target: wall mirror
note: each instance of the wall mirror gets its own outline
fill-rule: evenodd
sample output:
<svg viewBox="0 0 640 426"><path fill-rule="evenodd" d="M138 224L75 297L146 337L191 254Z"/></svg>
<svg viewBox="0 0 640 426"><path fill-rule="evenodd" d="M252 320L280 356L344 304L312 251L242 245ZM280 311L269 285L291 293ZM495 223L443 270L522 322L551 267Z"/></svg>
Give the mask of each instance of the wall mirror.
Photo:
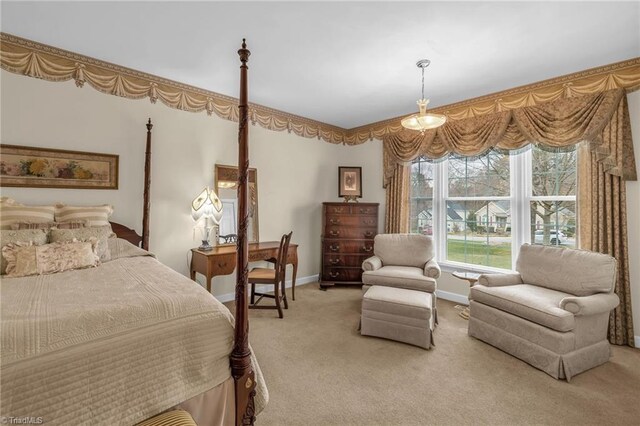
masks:
<svg viewBox="0 0 640 426"><path fill-rule="evenodd" d="M237 214L238 205L237 194L238 170L237 166L229 166L216 164L214 174L215 179L214 183L217 194L223 204L223 216L218 229L218 245L235 244L237 240L238 219ZM249 168L248 183L249 201L248 208L249 220L247 233L249 242L259 242L257 169L253 168Z"/></svg>

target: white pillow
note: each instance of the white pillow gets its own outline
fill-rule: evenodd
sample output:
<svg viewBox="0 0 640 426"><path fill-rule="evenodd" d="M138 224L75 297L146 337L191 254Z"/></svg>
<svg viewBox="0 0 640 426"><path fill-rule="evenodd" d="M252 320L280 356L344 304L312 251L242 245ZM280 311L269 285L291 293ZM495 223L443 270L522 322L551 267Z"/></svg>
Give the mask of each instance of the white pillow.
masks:
<svg viewBox="0 0 640 426"><path fill-rule="evenodd" d="M29 206L18 203L15 200L5 197L0 200L0 229L6 230L11 229L12 225L20 222L39 223L54 222L55 206Z"/></svg>
<svg viewBox="0 0 640 426"><path fill-rule="evenodd" d="M113 208L111 205L89 206L70 206L62 204L57 204L55 207L55 222L66 222L82 220L87 220L87 227L106 226L110 226L109 219L113 212Z"/></svg>

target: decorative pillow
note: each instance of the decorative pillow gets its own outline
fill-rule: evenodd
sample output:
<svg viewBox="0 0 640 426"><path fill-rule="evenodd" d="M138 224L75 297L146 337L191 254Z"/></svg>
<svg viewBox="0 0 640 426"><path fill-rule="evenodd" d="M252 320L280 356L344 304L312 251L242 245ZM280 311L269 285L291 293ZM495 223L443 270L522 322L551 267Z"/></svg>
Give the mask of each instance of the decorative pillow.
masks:
<svg viewBox="0 0 640 426"><path fill-rule="evenodd" d="M52 228L50 231L50 240L52 243L56 242L83 241L89 241L92 239L97 239L97 247L96 251L102 263L111 260L111 255L107 239L110 238L113 233L109 224L108 226L91 227L74 229L60 229Z"/></svg>
<svg viewBox="0 0 640 426"><path fill-rule="evenodd" d="M30 206L22 205L9 198L3 198L2 202L0 202L0 229L6 230L11 228L11 224L22 222L39 223L54 222L55 206Z"/></svg>
<svg viewBox="0 0 640 426"><path fill-rule="evenodd" d="M87 221L72 221L68 222L44 222L40 223L36 222L18 222L11 225L11 230L35 229L39 229L48 230L53 228L62 229L74 229L83 228L87 226Z"/></svg>
<svg viewBox="0 0 640 426"><path fill-rule="evenodd" d="M43 245L47 243L48 237L46 230L38 229L30 229L26 230L0 230L0 245L3 247L8 244L12 244L19 243L37 245ZM3 256L0 256L0 274L6 274L6 262Z"/></svg>
<svg viewBox="0 0 640 426"><path fill-rule="evenodd" d="M83 242L61 242L42 245L38 246L17 244L8 244L2 248L2 255L7 261L7 277L21 277L35 275L51 274L64 271L98 266L100 262L96 250L97 239L91 241Z"/></svg>
<svg viewBox="0 0 640 426"><path fill-rule="evenodd" d="M113 207L109 205L93 206L69 206L62 204L55 205L55 222L67 222L81 220L87 220L87 227L110 226L109 219L113 212Z"/></svg>

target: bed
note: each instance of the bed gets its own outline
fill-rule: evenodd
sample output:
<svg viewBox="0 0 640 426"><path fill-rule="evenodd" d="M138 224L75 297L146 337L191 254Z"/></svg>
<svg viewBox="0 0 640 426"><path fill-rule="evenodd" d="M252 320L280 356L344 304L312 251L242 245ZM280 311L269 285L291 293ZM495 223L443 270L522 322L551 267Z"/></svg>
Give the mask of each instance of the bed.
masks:
<svg viewBox="0 0 640 426"><path fill-rule="evenodd" d="M94 268L73 270L54 274L2 279L1 296L1 415L46 424L135 424L170 409L181 408L189 412L198 424L254 424L256 414L267 404L268 395L259 367L249 348L246 289L248 243L246 232L248 150L247 145L247 62L249 54L244 41L239 53L242 65L239 113L239 224L235 315L200 286L157 261L149 251L149 201L151 146L151 121L147 125L142 236L123 224L112 223L111 227L117 237L108 239L111 259Z"/></svg>

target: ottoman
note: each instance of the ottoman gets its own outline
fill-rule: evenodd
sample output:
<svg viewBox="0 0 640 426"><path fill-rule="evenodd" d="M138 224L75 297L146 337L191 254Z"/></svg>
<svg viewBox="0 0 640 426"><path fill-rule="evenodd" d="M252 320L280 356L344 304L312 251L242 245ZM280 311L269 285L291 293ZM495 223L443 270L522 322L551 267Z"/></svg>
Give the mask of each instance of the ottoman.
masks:
<svg viewBox="0 0 640 426"><path fill-rule="evenodd" d="M428 349L434 344L432 334L434 323L431 294L425 292L385 286L371 286L363 296L361 322L361 334L389 339L406 343Z"/></svg>

